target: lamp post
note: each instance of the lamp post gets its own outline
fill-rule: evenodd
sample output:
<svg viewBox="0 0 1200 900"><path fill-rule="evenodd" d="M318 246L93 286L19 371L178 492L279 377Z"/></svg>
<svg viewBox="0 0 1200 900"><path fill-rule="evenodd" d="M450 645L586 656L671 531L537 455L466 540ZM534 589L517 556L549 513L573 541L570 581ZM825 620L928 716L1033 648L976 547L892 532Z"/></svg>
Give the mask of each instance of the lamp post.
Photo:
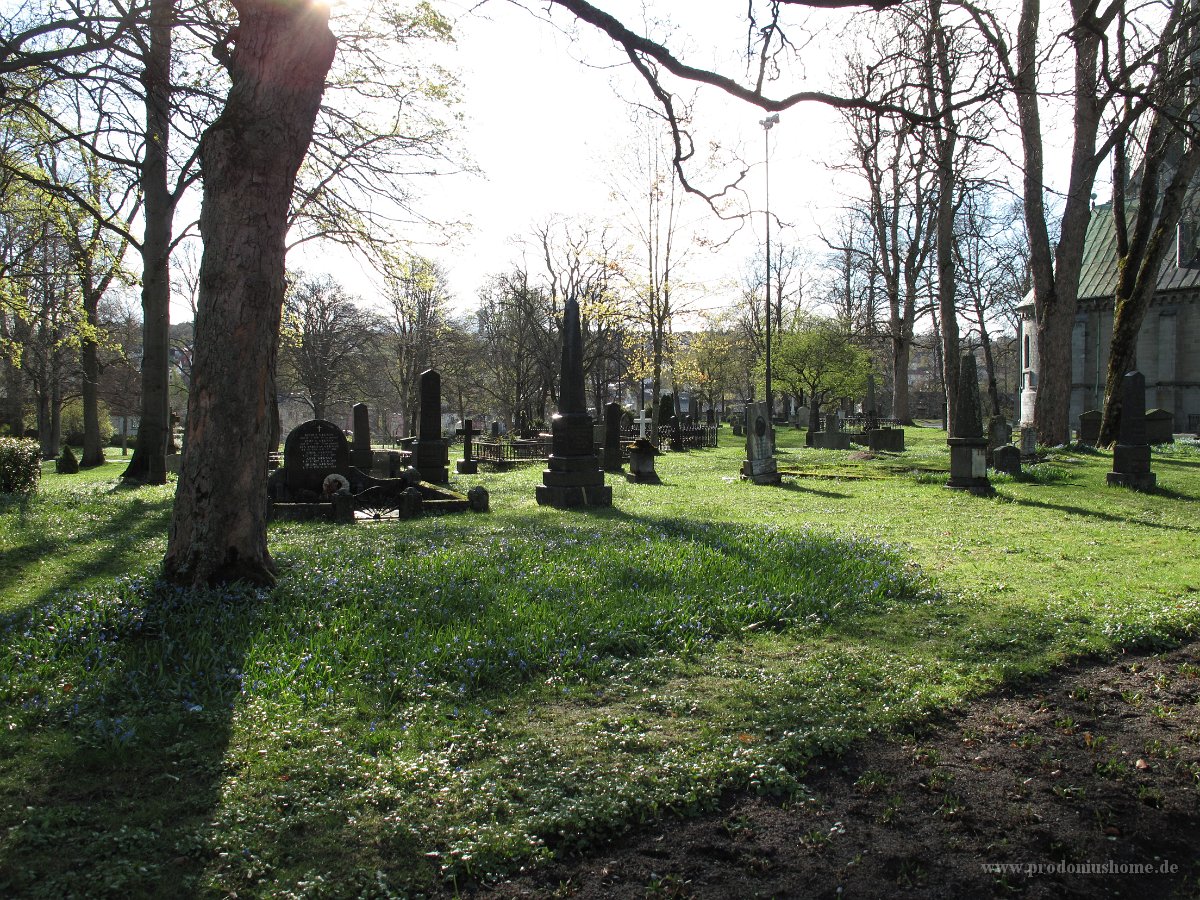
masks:
<svg viewBox="0 0 1200 900"><path fill-rule="evenodd" d="M769 130L780 121L777 113L759 121L764 130L765 215L766 232L765 331L765 392L768 409L768 417L773 420L773 405L771 375L771 306L770 283L771 266L770 249L769 148Z"/></svg>

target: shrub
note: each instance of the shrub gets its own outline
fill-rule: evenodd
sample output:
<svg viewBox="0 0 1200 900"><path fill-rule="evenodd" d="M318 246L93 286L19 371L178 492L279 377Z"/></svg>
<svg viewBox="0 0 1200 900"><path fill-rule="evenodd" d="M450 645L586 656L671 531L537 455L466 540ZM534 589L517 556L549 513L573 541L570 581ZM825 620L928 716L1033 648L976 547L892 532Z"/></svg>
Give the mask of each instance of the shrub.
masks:
<svg viewBox="0 0 1200 900"><path fill-rule="evenodd" d="M31 494L36 492L41 470L41 458L40 447L36 441L14 438L0 437L0 494Z"/></svg>
<svg viewBox="0 0 1200 900"><path fill-rule="evenodd" d="M77 474L80 469L79 461L71 449L69 445L64 445L62 452L56 462L56 474Z"/></svg>

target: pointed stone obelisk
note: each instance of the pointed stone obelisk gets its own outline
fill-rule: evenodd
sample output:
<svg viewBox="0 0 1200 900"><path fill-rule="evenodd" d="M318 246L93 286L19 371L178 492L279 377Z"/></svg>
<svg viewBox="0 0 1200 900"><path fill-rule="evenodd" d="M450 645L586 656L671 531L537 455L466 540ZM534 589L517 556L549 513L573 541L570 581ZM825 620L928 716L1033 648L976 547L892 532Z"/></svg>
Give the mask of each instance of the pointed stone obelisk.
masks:
<svg viewBox="0 0 1200 900"><path fill-rule="evenodd" d="M983 435L982 414L978 383L977 364L973 354L968 353L961 356L957 400L952 435L948 439L951 461L951 472L946 488L968 491L973 494L984 496L993 494L994 490L987 476L986 456L987 440Z"/></svg>
<svg viewBox="0 0 1200 900"><path fill-rule="evenodd" d="M543 472L543 485L536 487L537 504L565 508L580 506L611 506L611 487L604 484L604 475L594 448L594 432L592 419L586 409L583 372L583 352L578 303L568 299L564 309L562 358L558 412L551 420L552 445L547 468Z"/></svg>
<svg viewBox="0 0 1200 900"><path fill-rule="evenodd" d="M1145 378L1140 371L1132 371L1125 374L1122 381L1122 401L1120 417L1118 442L1113 448L1113 470L1107 474L1107 484L1125 486L1142 492L1153 492L1156 487L1156 475L1151 470L1151 451L1146 432L1145 397Z"/></svg>

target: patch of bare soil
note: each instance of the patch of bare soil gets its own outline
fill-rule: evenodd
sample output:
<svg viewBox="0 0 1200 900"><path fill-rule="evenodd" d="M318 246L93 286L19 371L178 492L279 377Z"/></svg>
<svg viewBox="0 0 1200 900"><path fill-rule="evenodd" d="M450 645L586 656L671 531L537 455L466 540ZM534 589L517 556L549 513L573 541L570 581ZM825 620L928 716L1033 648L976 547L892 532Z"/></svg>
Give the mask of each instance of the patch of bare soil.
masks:
<svg viewBox="0 0 1200 900"><path fill-rule="evenodd" d="M917 735L862 745L850 753L811 767L805 785L810 795L786 802L749 796L730 797L718 812L689 820L664 821L588 855L560 861L529 876L482 890L488 896L607 898L622 896L685 897L1196 897L1200 889L1200 643L1159 655L1127 654L1111 660L1081 663L1041 680L987 697L948 715Z"/></svg>

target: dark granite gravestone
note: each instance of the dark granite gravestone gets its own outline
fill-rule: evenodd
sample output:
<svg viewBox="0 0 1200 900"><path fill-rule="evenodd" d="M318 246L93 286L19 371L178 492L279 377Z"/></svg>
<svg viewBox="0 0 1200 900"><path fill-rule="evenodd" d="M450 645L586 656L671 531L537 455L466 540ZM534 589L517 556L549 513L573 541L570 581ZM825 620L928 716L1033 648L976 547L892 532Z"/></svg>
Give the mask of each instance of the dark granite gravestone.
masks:
<svg viewBox="0 0 1200 900"><path fill-rule="evenodd" d="M1151 445L1174 443L1174 416L1167 410L1159 408L1149 410L1145 413L1146 431L1146 442Z"/></svg>
<svg viewBox="0 0 1200 900"><path fill-rule="evenodd" d="M950 451L951 463L950 477L946 484L949 489L966 491L979 496L985 496L995 493L987 476L986 454L987 442L983 435L983 429L976 360L973 354L968 353L961 356L956 408L952 436L947 439Z"/></svg>
<svg viewBox="0 0 1200 900"><path fill-rule="evenodd" d="M463 425L463 458L456 463L456 470L458 474L478 474L478 462L474 460L472 442L475 435L482 434L481 430L474 429L472 419L465 419Z"/></svg>
<svg viewBox="0 0 1200 900"><path fill-rule="evenodd" d="M592 421L586 410L583 371L583 352L578 303L572 298L564 306L563 339L560 384L559 412L551 420L551 450L543 476L543 484L536 488L537 504L565 508L580 506L610 506L612 488L604 484L604 475L595 452Z"/></svg>
<svg viewBox="0 0 1200 900"><path fill-rule="evenodd" d="M621 441L622 410L620 404L614 402L605 405L604 467L606 471L615 472L623 472Z"/></svg>
<svg viewBox="0 0 1200 900"><path fill-rule="evenodd" d="M1133 371L1125 374L1122 383L1122 401L1118 442L1113 451L1113 470L1107 474L1107 484L1130 487L1135 490L1150 492L1156 488L1156 476L1151 470L1151 449L1146 437L1145 396L1145 378L1139 371Z"/></svg>
<svg viewBox="0 0 1200 900"><path fill-rule="evenodd" d="M1079 418L1079 442L1093 447L1098 444L1103 415L1102 411L1093 409L1083 412Z"/></svg>
<svg viewBox="0 0 1200 900"><path fill-rule="evenodd" d="M341 429L327 420L310 420L299 425L289 433L285 440L282 475L283 484L293 493L309 492L316 496L320 496L325 478L331 474L344 472L350 466L350 447Z"/></svg>
<svg viewBox="0 0 1200 900"><path fill-rule="evenodd" d="M715 410L710 407L706 412L706 422L707 426L711 427L716 425L716 419Z"/></svg>
<svg viewBox="0 0 1200 900"><path fill-rule="evenodd" d="M993 453L996 448L1011 443L1012 437L1012 428L1003 416L993 416L988 419L987 434L988 440L986 454L986 465L993 466Z"/></svg>
<svg viewBox="0 0 1200 900"><path fill-rule="evenodd" d="M878 427L870 430L868 434L868 450L875 452L893 452L897 453L905 451L905 433L903 428L897 427Z"/></svg>
<svg viewBox="0 0 1200 900"><path fill-rule="evenodd" d="M494 440L499 438L500 434L500 423L498 420L492 422L491 429L491 436Z"/></svg>
<svg viewBox="0 0 1200 900"><path fill-rule="evenodd" d="M449 458L448 443L441 435L441 403L440 374L431 368L420 375L420 407L417 439L414 445L414 464L425 481L436 483L445 483L449 481Z"/></svg>
<svg viewBox="0 0 1200 900"><path fill-rule="evenodd" d="M351 464L365 471L371 471L373 463L371 443L369 410L366 403L359 403L354 405L352 409L353 425L353 442L351 452Z"/></svg>
<svg viewBox="0 0 1200 900"><path fill-rule="evenodd" d="M998 471L1015 477L1021 475L1021 453L1013 444L1007 444L993 449L993 468Z"/></svg>
<svg viewBox="0 0 1200 900"><path fill-rule="evenodd" d="M761 401L747 405L745 416L746 446L746 457L741 468L741 479L752 481L756 484L779 484L781 479L773 452L773 446L770 423L768 419L769 412L766 402Z"/></svg>

